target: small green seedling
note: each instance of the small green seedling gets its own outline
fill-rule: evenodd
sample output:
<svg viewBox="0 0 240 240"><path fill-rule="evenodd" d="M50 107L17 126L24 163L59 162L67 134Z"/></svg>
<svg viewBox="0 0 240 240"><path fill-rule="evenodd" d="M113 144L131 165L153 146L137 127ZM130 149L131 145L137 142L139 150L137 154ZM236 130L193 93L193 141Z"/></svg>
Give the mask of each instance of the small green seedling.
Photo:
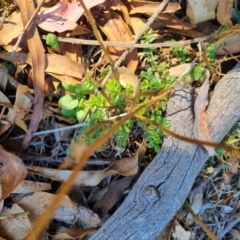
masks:
<svg viewBox="0 0 240 240"><path fill-rule="evenodd" d="M55 34L49 33L48 33L46 37L46 44L50 46L50 48L54 50L55 49L58 47L59 41L58 43L58 38Z"/></svg>

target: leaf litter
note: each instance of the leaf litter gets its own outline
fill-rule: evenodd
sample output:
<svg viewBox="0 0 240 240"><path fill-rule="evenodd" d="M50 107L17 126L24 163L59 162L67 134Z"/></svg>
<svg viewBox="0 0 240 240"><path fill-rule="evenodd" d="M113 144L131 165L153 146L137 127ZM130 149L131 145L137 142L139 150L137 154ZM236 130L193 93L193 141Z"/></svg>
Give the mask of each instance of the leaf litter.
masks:
<svg viewBox="0 0 240 240"><path fill-rule="evenodd" d="M149 163L162 141L162 133L157 131L153 126L135 119L125 124L96 151L90 152L88 145L102 135L120 119L139 105L148 101L162 89L172 86L174 80L182 75L197 58L200 67L184 79L194 86L202 85L194 106L195 116L194 135L196 139L212 142L208 129L206 110L209 86L210 73L205 69L210 65L198 59L198 49L193 46L182 44L185 37L194 38L213 33L214 29L208 20L216 18L219 23L229 27L228 31L217 31L208 44L215 43L215 54L223 55L239 53L237 26L232 24L230 11L233 6L233 1L215 3L209 8L214 14L210 16L194 16L198 13L188 1L187 9L180 3L170 3L150 22L149 16L153 16L161 6L160 2L140 1L84 1L86 8L90 10L98 31L104 41L116 43L108 47L105 56L98 46L72 44L70 37L75 39L84 38L89 41L95 39L91 25L85 15L83 6L77 1L60 0L44 3L23 36L20 42L16 45L18 39L31 17L27 12L34 12L35 7L30 0L20 0L16 4L10 1L14 8L8 8L8 14L0 30L0 45L2 49L0 56L1 71L0 102L1 110L0 121L1 144L13 147L1 150L1 216L7 219L0 221L0 237L8 239L22 239L33 236L38 219L50 207L58 192L55 183L64 184L74 172L74 167L87 150L91 156L93 164L76 174L73 184L81 187L83 201L74 202L65 194L52 215L50 225L44 226L44 231L39 239L46 239L48 235L56 238L81 239L87 234L98 230L101 225L101 218L111 215L135 182L137 177ZM167 101L163 98L160 103L144 109L142 115L167 126L164 117ZM21 160L14 151L14 138L18 140L21 147L26 153L49 157L48 164L38 163L35 159ZM185 236L188 240L191 234L184 224L176 223L171 231L173 239ZM156 43L160 45L142 50L136 48L127 49L126 45L141 37L141 45ZM66 41L57 43L54 48L49 47L43 40L49 32ZM76 104L62 110L59 100L68 94ZM70 123L77 126L74 133L54 135L52 130L57 128L61 133L68 129ZM228 187L235 188L226 181L220 186L215 183L215 191L224 192ZM112 67L107 77L108 59L113 59L118 65ZM210 57L213 52L208 51L209 56L213 68L218 68L215 57ZM93 198L95 185L99 191L106 189L99 197ZM213 147L205 146L210 156L215 154ZM57 158L67 158L61 165L53 162ZM200 229L196 229L192 222L193 230L197 236L203 235ZM12 209L2 205L12 198ZM234 196L227 200L221 195L226 204L233 204ZM150 30L140 33L146 24L150 26ZM225 169L223 179L232 178ZM77 120L87 124L79 129ZM148 148L143 150L141 143L146 141ZM227 151L223 158L233 158ZM183 19L185 10L190 20ZM207 27L202 31L200 25L205 23ZM110 165L108 160L104 166L104 160L113 159ZM211 196L211 186L206 195ZM239 134L232 133L239 141ZM178 215L178 219L190 217ZM199 206L199 214L204 214ZM177 43L172 46L173 40ZM16 50L13 55L13 46ZM99 165L100 158L103 164ZM34 137L36 131L39 135Z"/></svg>

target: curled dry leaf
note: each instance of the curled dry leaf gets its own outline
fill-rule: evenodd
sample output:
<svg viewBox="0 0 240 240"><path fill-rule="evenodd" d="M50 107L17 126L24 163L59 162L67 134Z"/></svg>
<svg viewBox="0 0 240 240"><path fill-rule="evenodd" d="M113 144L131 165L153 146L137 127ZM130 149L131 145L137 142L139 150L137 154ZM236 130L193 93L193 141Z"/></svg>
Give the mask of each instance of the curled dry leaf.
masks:
<svg viewBox="0 0 240 240"><path fill-rule="evenodd" d="M73 26L79 18L83 15L84 11L84 10L81 5L78 4L78 2L73 2L71 3L66 0L60 0L60 2L53 7L43 12L38 14L37 18L37 23L39 27L49 32L63 32L67 30ZM94 0L96 1L90 0L84 0L84 4L85 3L87 8L89 9L104 2L104 0Z"/></svg>
<svg viewBox="0 0 240 240"><path fill-rule="evenodd" d="M63 81L63 77L66 83L75 83L79 82L78 79L82 79L85 69L82 65L64 56L55 54L45 54L46 59L45 60L46 63L45 72L55 77L61 81ZM31 65L32 65L32 62L29 54L21 53L17 53L16 52L14 56L12 56L8 53L4 52L6 53L0 53L0 58L18 64L22 64L27 63Z"/></svg>
<svg viewBox="0 0 240 240"><path fill-rule="evenodd" d="M20 158L13 154L7 152L3 150L0 150L0 162L1 166L0 171L0 176L2 188L2 196L0 200L5 199L18 185L21 182L25 179L27 175L27 171L25 166Z"/></svg>
<svg viewBox="0 0 240 240"><path fill-rule="evenodd" d="M195 139L209 141L207 142L212 142L212 139L209 133L208 129L208 125L206 111L206 107L208 103L208 94L209 84L209 80L207 79L201 87L199 94L195 101L194 106L195 119L194 122L194 135ZM210 156L216 155L215 154L215 149L212 147L208 146L204 146L204 148L208 151L209 155Z"/></svg>
<svg viewBox="0 0 240 240"><path fill-rule="evenodd" d="M117 75L117 79L116 80L125 88L128 86L126 85L131 85L133 88L134 93L134 97L138 94L139 90L139 82L137 77L132 70L125 67L120 67L115 71L114 76L113 76L112 74L111 78L114 78L115 75L116 77Z"/></svg>
<svg viewBox="0 0 240 240"><path fill-rule="evenodd" d="M112 175L117 174L123 175L124 176L128 176L136 174L138 170L138 155L137 153L134 157L128 158L124 158L116 161L108 167L102 170L94 171L81 171L75 179L74 182L75 185L90 186L94 186L96 185L105 178ZM29 166L28 169L31 172L51 179L54 180L62 182L66 181L72 173L72 171L70 170L59 170L39 167Z"/></svg>

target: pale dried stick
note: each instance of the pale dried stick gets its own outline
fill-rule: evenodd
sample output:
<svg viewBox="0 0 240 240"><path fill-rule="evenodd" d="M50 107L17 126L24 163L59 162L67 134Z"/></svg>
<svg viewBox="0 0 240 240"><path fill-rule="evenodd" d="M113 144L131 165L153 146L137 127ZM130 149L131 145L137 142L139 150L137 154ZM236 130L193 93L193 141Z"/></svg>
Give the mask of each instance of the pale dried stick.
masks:
<svg viewBox="0 0 240 240"><path fill-rule="evenodd" d="M8 9L5 9L2 17L0 25L0 29L1 29L5 20L7 13Z"/></svg>
<svg viewBox="0 0 240 240"><path fill-rule="evenodd" d="M79 0L84 10L88 20L90 23L92 27L94 34L98 41L108 60L112 67L114 64L114 62L111 57L108 51L104 45L103 43L103 39L102 39L101 35L100 35L95 22L92 16L92 15L89 10L86 6L83 0Z"/></svg>
<svg viewBox="0 0 240 240"><path fill-rule="evenodd" d="M206 36L205 36L193 39L177 41L178 42L170 42L156 43L144 44L128 42L119 42L103 41L103 44L106 46L122 47L131 48L146 48L165 47L170 47L182 45L186 45L190 44L197 43L200 41L205 41L209 40L212 36L213 35L208 35ZM98 41L96 40L80 39L72 38L68 38L58 37L58 41L61 42L65 42L74 44L91 45L100 45ZM43 34L42 39L46 39L46 36L44 35Z"/></svg>
<svg viewBox="0 0 240 240"><path fill-rule="evenodd" d="M42 0L39 4L31 17L26 25L23 29L19 36L18 35L18 39L14 47L13 48L12 53L11 51L11 55L12 57L15 53L22 39L24 34L31 24L33 20L39 11L42 5L44 4L45 0Z"/></svg>

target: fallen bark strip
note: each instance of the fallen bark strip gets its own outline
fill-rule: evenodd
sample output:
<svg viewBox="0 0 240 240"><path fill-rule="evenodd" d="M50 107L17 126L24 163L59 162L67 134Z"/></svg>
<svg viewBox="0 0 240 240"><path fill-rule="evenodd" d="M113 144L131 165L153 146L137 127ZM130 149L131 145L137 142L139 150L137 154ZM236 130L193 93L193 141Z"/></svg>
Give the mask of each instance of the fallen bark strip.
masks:
<svg viewBox="0 0 240 240"><path fill-rule="evenodd" d="M164 228L176 214L181 207L187 197L196 178L208 158L208 154L203 147L181 141L168 136L164 142L162 151L156 156L135 184L129 195L120 207L104 225L90 238L91 240L120 239L154 239ZM209 131L214 141L219 143L240 117L240 65L236 65L234 69L222 78L215 89L209 105L208 112ZM171 122L171 130L187 137L193 137L193 98L192 87L186 84L182 83L175 87L170 99L168 106L168 118Z"/></svg>

